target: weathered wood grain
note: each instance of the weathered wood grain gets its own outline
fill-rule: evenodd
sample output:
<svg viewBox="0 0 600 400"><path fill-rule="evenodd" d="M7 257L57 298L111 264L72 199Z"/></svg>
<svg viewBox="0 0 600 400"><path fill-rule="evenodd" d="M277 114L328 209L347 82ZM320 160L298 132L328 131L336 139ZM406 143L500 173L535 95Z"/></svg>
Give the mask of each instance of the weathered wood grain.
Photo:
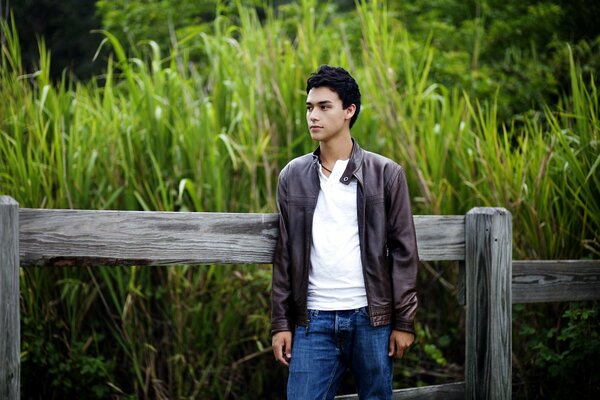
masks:
<svg viewBox="0 0 600 400"><path fill-rule="evenodd" d="M447 260L451 261L455 260L459 261L465 259L465 216L414 216L414 220L420 259L424 261L438 261Z"/></svg>
<svg viewBox="0 0 600 400"><path fill-rule="evenodd" d="M512 284L512 303L526 303L572 301L595 300L600 299L600 260L580 260L542 261L513 261Z"/></svg>
<svg viewBox="0 0 600 400"><path fill-rule="evenodd" d="M457 382L455 383L445 384L428 386L394 390L393 393L393 400L463 400L465 391L465 382ZM336 396L336 400L358 400L359 398L357 394L351 395Z"/></svg>
<svg viewBox="0 0 600 400"><path fill-rule="evenodd" d="M466 306L466 295L465 280L466 282L465 270L466 266L464 261L458 263L458 277L457 292L456 296L458 305L462 306Z"/></svg>
<svg viewBox="0 0 600 400"><path fill-rule="evenodd" d="M0 399L15 400L19 399L20 365L20 324L19 301L19 242L18 238L19 226L18 204L12 198L5 196L0 196Z"/></svg>
<svg viewBox="0 0 600 400"><path fill-rule="evenodd" d="M511 214L507 210L500 208L475 208L468 213L465 220L466 238L466 257L465 264L466 286L466 322L465 345L466 349L465 368L465 399L502 399L509 400L511 396L511 380L512 376L511 361L512 340L511 336L512 312L511 296L512 232Z"/></svg>
<svg viewBox="0 0 600 400"><path fill-rule="evenodd" d="M152 265L234 263L270 263L278 231L277 214L248 214L108 211L21 209L20 252L22 265L44 265L53 266L76 265Z"/></svg>
<svg viewBox="0 0 600 400"><path fill-rule="evenodd" d="M271 263L278 233L278 214L195 213L181 212L151 212L20 209L20 248L21 266L115 265L145 265ZM415 220L420 256L424 260L464 260L464 216L416 216Z"/></svg>

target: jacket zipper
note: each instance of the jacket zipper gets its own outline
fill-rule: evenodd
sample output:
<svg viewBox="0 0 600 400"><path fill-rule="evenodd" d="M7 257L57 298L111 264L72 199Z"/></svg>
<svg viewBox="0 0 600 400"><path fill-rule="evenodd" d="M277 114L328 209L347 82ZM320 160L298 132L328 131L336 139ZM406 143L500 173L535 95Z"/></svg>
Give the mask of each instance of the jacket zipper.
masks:
<svg viewBox="0 0 600 400"><path fill-rule="evenodd" d="M306 328L306 334L310 333L309 332L309 325L310 323L308 311L308 288L309 274L311 250L312 236L312 230L314 214L318 200L319 193L320 189L320 180L319 183L319 191L317 191L314 202L311 209L311 217L307 227L308 239L306 242L306 250L307 258L306 256L305 275L305 286L304 290L305 296L305 306ZM318 170L317 172L317 180L318 178Z"/></svg>
<svg viewBox="0 0 600 400"><path fill-rule="evenodd" d="M357 214L357 221L359 233L359 239L361 259L362 270L363 274L363 278L365 286L365 292L367 300L367 307L369 318L370 325L373 326L373 319L371 315L371 311L370 306L372 304L370 299L366 274L365 270L366 266L366 258L365 260L366 248L365 250L366 243L364 235L365 230L366 210L366 199L364 195L364 190L363 185L356 175L354 175L357 180L357 203L358 203L359 193L359 189L362 194L362 201L356 206L361 208L361 218L359 219ZM358 208L357 211L358 214Z"/></svg>

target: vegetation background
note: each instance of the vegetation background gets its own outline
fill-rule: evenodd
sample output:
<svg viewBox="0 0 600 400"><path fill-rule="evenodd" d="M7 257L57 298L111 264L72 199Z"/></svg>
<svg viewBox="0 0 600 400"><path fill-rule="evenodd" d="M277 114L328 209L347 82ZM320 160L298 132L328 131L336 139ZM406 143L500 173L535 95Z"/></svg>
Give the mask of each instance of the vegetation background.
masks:
<svg viewBox="0 0 600 400"><path fill-rule="evenodd" d="M0 137L0 193L14 197L22 207L184 211L275 212L276 175L289 159L314 149L304 121L305 78L322 63L346 66L360 82L365 104L353 133L363 146L405 164L416 214L462 214L475 206L504 206L513 213L515 259L575 259L600 257L600 156L597 72L600 65L600 6L595 0L525 0L304 1L295 2L156 0L26 0L1 2ZM21 269L22 363L22 398L284 399L286 370L275 365L270 353L269 318L270 265L210 266L53 269L29 268ZM515 398L593 398L599 394L600 316L597 302L513 306L513 377ZM457 266L449 263L423 263L419 277L420 299L416 344L394 371L396 388L463 380L464 312L456 303ZM343 393L354 392L352 384L345 382Z"/></svg>

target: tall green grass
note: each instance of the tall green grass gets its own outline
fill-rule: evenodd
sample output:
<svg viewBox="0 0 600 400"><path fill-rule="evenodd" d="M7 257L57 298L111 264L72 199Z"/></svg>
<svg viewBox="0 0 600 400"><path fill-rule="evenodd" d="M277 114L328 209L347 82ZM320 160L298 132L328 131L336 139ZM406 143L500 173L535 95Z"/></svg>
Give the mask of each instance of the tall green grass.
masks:
<svg viewBox="0 0 600 400"><path fill-rule="evenodd" d="M401 162L407 170L415 214L461 214L476 206L504 206L513 213L515 258L553 259L600 256L598 91L592 80L572 65L571 92L540 113L533 113L507 126L498 121L496 103L471 98L459 88L446 88L431 81L427 73L436 54L430 45L415 42L381 1L359 2L351 20L341 18L332 7L307 0L259 19L253 11L240 7L236 20L220 16L213 22L213 32L174 37L172 49L161 49L151 41L141 43L135 54L127 54L116 38L106 31L102 53L107 55L105 73L87 82L77 82L66 74L58 82L49 81L50 54L40 41L40 64L37 71L23 71L15 26L3 21L0 81L0 192L13 196L24 207L189 211L275 212L276 175L288 159L313 149L304 121L305 78L323 62L347 66L361 83L364 106L353 134L363 146ZM268 350L270 266L186 266L170 268L26 269L22 271L23 365L24 393L34 392L29 383L42 380L47 398L70 396L151 398L280 398L285 371L276 368ZM421 318L422 341L414 353L443 365L436 349L436 320ZM408 374L398 371L400 384L411 380ZM425 287L446 302L451 296ZM419 364L417 357L408 360L409 367ZM433 279L425 270L423 280Z"/></svg>

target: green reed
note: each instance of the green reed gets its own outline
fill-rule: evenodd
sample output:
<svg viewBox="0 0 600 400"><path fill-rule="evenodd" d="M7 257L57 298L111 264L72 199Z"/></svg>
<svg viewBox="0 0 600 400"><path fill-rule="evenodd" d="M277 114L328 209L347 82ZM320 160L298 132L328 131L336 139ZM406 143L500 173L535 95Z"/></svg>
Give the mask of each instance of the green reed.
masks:
<svg viewBox="0 0 600 400"><path fill-rule="evenodd" d="M559 103L506 126L499 121L493 100L475 100L457 88L447 88L430 81L428 72L436 53L428 43L417 43L381 2L358 2L353 20L343 19L329 6L307 0L259 19L255 12L240 6L235 22L221 15L213 23L213 33L195 33L173 38L173 49L161 49L152 41L141 43L135 54L128 54L114 36L104 31L104 50L109 52L104 73L88 82L75 82L66 74L56 83L49 79L50 54L40 41L40 65L36 72L23 71L15 26L2 21L3 37L0 78L0 192L13 196L24 207L188 211L275 212L276 176L287 160L313 149L304 121L305 78L322 63L339 64L349 67L361 84L364 107L353 133L363 146L399 161L406 167L416 214L461 214L476 206L504 206L513 213L515 258L564 258L597 257L600 253L598 98L597 87L572 64L572 92ZM268 266L192 266L153 268L134 267L48 270L29 268L22 271L23 357L24 381L40 367L47 382L72 382L52 388L58 396L79 393L88 385L88 397L105 397L109 394L137 398L258 398L280 389L284 371L276 368L269 353L268 321L270 270Z"/></svg>

